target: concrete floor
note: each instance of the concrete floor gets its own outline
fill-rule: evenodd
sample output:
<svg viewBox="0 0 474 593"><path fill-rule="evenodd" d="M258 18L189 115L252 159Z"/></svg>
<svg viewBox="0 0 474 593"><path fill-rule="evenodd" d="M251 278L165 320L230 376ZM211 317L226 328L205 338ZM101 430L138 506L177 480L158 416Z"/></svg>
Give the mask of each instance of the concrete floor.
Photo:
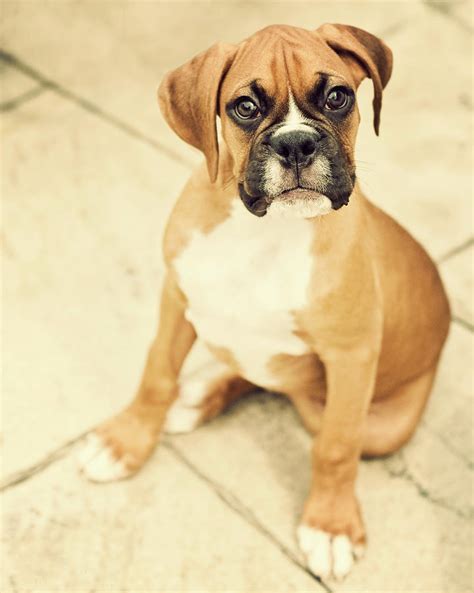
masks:
<svg viewBox="0 0 474 593"><path fill-rule="evenodd" d="M0 71L2 123L3 275L3 562L1 592L155 591L269 592L312 591L467 593L472 590L472 442L473 352L471 124L472 113L471 8L470 3L368 2L11 2L3 1ZM309 438L288 403L278 396L252 396L210 424L187 436L167 438L143 471L132 480L97 487L78 476L74 455L85 432L128 402L134 390L156 322L156 305L163 271L159 249L163 226L174 200L199 155L172 135L158 113L154 92L163 73L217 40L237 41L265 25L280 22L313 28L326 21L351 23L383 37L395 53L395 70L385 95L380 138L371 132L370 84L364 83L358 95L363 119L358 142L359 176L368 195L414 233L438 262L452 300L453 324L430 404L415 438L399 453L387 459L361 463L358 488L371 542L366 556L343 583L320 583L305 570L293 535L310 480Z"/></svg>

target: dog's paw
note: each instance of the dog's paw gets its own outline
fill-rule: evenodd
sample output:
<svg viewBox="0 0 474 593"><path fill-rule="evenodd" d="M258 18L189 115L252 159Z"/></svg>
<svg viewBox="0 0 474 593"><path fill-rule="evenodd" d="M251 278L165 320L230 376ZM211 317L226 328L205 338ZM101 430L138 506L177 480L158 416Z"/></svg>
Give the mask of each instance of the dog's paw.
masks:
<svg viewBox="0 0 474 593"><path fill-rule="evenodd" d="M208 384L203 378L195 376L191 378L184 378L180 384L178 396L172 405L167 414L164 426L164 432L171 434L179 434L191 432L199 426L203 420L203 415L202 406L208 394Z"/></svg>
<svg viewBox="0 0 474 593"><path fill-rule="evenodd" d="M307 500L301 524L297 532L299 545L306 559L308 569L318 577L327 578L343 579L351 570L355 561L363 555L366 540L364 525L359 505L355 495L332 490L318 490L314 489Z"/></svg>
<svg viewBox="0 0 474 593"><path fill-rule="evenodd" d="M95 433L90 433L87 436L84 444L78 455L78 462L81 472L90 480L96 482L104 482L117 480L125 478L132 474L133 470L128 467L125 459L116 456L111 448L104 441L101 436Z"/></svg>
<svg viewBox="0 0 474 593"><path fill-rule="evenodd" d="M305 556L308 568L314 575L323 579L327 579L333 577L338 580L341 580L347 576L353 567L354 561L362 556L364 551L364 545L359 545L355 546L347 535L335 535L319 529L315 529L307 525L302 524L297 531L297 535L299 546Z"/></svg>
<svg viewBox="0 0 474 593"><path fill-rule="evenodd" d="M191 432L206 421L209 416L208 402L209 398L212 394L212 386L216 384L216 380L223 376L227 367L216 361L212 361L186 376L182 377L180 381L178 396L169 410L164 425L164 431L169 434L179 434Z"/></svg>
<svg viewBox="0 0 474 593"><path fill-rule="evenodd" d="M86 437L85 443L78 456L79 467L82 473L90 480L96 482L105 482L127 478L141 468L152 452L157 442L159 433L155 425L132 411L126 410L104 423Z"/></svg>
<svg viewBox="0 0 474 593"><path fill-rule="evenodd" d="M164 426L164 432L168 434L182 434L191 432L197 428L201 423L201 418L202 414L199 408L189 406L178 400L176 400L168 412L167 415Z"/></svg>

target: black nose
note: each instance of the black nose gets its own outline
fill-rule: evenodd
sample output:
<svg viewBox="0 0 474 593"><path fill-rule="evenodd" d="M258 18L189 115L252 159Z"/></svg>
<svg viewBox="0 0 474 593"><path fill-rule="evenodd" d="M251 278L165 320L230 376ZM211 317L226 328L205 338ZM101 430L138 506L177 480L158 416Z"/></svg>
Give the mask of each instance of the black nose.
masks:
<svg viewBox="0 0 474 593"><path fill-rule="evenodd" d="M292 165L297 164L300 168L309 165L313 160L318 147L318 143L322 138L322 134L312 128L307 130L297 130L278 133L278 130L269 140L270 145L276 154L286 163Z"/></svg>

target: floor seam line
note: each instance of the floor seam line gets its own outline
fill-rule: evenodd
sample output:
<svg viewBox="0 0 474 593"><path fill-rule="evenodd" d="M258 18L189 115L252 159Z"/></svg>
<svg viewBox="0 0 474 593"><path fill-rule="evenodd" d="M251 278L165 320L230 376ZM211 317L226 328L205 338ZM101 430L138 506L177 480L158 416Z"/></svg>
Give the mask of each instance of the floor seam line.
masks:
<svg viewBox="0 0 474 593"><path fill-rule="evenodd" d="M448 261L453 257L461 253L466 250L474 244L474 237L470 237L470 238L464 241L460 245L456 246L449 250L436 261L438 265L444 264L447 260Z"/></svg>
<svg viewBox="0 0 474 593"><path fill-rule="evenodd" d="M402 463L402 469L391 468L388 462L382 462L381 465L390 477L403 480L412 485L418 493L420 497L425 499L431 504L444 509L462 519L470 520L474 519L474 510L472 507L465 511L459 508L453 506L441 498L432 495L428 489L415 477L408 467L408 463L402 451L401 451L392 456L392 459L398 457Z"/></svg>
<svg viewBox="0 0 474 593"><path fill-rule="evenodd" d="M334 593L332 589L324 582L310 572L304 564L300 562L296 555L257 519L251 510L242 503L238 497L221 485L210 478L194 465L169 439L160 444L173 453L175 457L212 490L218 498L235 513L254 528L270 542L276 546L282 553L286 557L296 566L306 573L328 593Z"/></svg>
<svg viewBox="0 0 474 593"><path fill-rule="evenodd" d="M424 5L431 10L441 15L462 29L464 32L472 34L474 28L469 24L463 21L459 16L455 15L450 12L451 7L448 2L444 2L440 1L436 2L433 2L429 0L424 0ZM441 8L443 7L447 7L447 9ZM458 2L459 5L463 2ZM468 3L471 0L467 0Z"/></svg>
<svg viewBox="0 0 474 593"><path fill-rule="evenodd" d="M474 325L471 323L462 318L452 314L451 321L459 325L470 332L474 332Z"/></svg>
<svg viewBox="0 0 474 593"><path fill-rule="evenodd" d="M0 112L5 113L13 111L24 104L30 101L39 96L49 88L47 85L40 83L35 87L24 93L19 95L12 99L0 103Z"/></svg>
<svg viewBox="0 0 474 593"><path fill-rule="evenodd" d="M4 492L32 478L47 469L48 467L64 458L73 446L87 435L91 430L87 430L63 444L49 453L39 461L32 465L24 469L19 470L7 476L0 481L0 492Z"/></svg>
<svg viewBox="0 0 474 593"><path fill-rule="evenodd" d="M424 429L430 434L440 441L445 448L449 451L461 462L465 465L467 469L472 470L474 469L474 464L471 460L464 456L447 440L435 429L428 424L426 420L422 419L420 425Z"/></svg>
<svg viewBox="0 0 474 593"><path fill-rule="evenodd" d="M63 98L72 102L92 114L139 141L152 147L156 150L180 164L190 169L194 166L189 160L165 145L146 135L131 125L112 114L106 111L88 99L81 96L69 90L60 84L48 78L12 54L0 49L0 59L43 85Z"/></svg>

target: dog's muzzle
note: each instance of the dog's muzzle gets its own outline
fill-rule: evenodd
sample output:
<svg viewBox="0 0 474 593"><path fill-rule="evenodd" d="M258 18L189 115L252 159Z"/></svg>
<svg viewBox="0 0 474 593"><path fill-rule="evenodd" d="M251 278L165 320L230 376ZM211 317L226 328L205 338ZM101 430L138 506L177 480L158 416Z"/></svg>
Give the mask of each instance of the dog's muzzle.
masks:
<svg viewBox="0 0 474 593"><path fill-rule="evenodd" d="M291 200L297 191L309 201L313 198L325 196L331 201L332 209L336 210L348 203L356 177L348 173L348 166L335 138L309 124L301 123L296 126L283 125L269 131L251 151L245 179L239 185L240 198L248 210L256 216L264 216L273 200Z"/></svg>

